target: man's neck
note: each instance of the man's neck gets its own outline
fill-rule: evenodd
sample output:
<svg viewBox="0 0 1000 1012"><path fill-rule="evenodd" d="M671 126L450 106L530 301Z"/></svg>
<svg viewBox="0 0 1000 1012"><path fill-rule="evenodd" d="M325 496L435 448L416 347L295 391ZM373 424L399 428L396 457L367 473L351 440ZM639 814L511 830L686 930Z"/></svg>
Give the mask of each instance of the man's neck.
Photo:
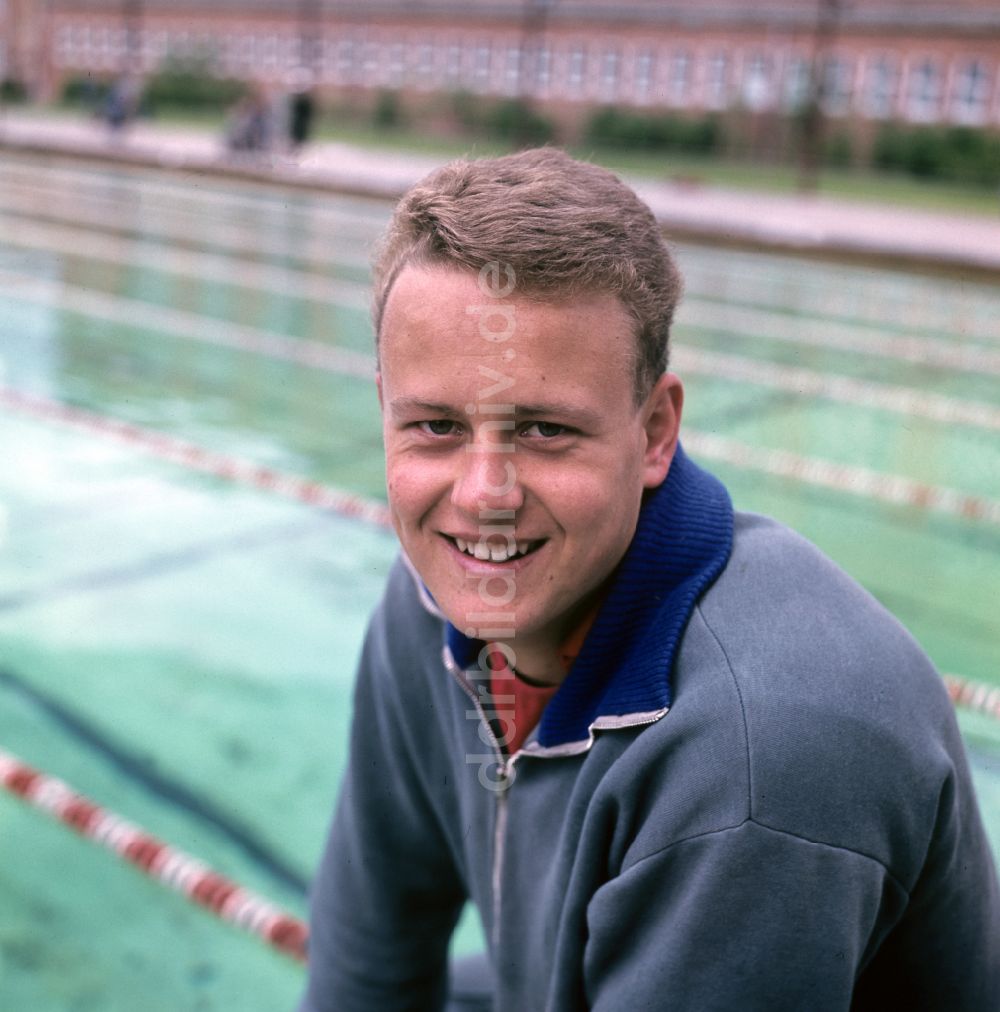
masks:
<svg viewBox="0 0 1000 1012"><path fill-rule="evenodd" d="M544 643L533 643L527 639L516 639L506 644L510 649L510 656L515 657L514 668L516 673L531 683L546 685L558 685L565 679L567 672L561 660L558 644Z"/></svg>

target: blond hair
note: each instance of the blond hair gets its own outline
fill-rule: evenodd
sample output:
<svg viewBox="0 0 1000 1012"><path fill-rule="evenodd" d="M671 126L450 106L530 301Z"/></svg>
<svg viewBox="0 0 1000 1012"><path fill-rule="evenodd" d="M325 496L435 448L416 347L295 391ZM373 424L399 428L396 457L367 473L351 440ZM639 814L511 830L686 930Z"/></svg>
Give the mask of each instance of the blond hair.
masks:
<svg viewBox="0 0 1000 1012"><path fill-rule="evenodd" d="M401 198L379 247L374 265L374 322L377 342L385 305L395 279L405 266L451 266L476 272L496 262L513 272L518 292L530 298L559 301L581 291L616 295L636 322L635 394L639 404L668 366L669 331L681 290L680 275L652 212L633 191L608 170L574 159L555 148L538 148L499 158L455 161L435 171L416 184Z"/></svg>

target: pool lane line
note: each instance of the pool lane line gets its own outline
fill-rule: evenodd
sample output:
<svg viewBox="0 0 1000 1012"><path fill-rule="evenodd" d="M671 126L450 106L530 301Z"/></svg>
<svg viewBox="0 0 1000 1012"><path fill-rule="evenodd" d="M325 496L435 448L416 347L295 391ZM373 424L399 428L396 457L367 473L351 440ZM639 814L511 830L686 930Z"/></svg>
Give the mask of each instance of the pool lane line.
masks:
<svg viewBox="0 0 1000 1012"><path fill-rule="evenodd" d="M846 317L842 314L832 314L822 305L815 311L818 317L825 317L832 322L848 323L852 326L868 326L876 330L888 329L896 331L915 325L920 330L949 330L953 328L954 311L949 311L946 316L941 316L940 300L936 300L925 306L914 303L912 299L900 299L901 306L892 310L891 314L882 313L876 316L865 314L860 318ZM739 271L739 281L761 278L764 285L773 284L776 274L775 269L744 264ZM686 288L691 295L705 297L708 302L720 302L719 296L711 290L699 291L699 285L689 284ZM829 279L821 282L806 278L798 282L799 287L806 287L828 293L830 289ZM992 320L994 315L989 307L980 305L975 314L977 330L980 322ZM354 252L355 246L351 243L345 256L358 265L367 265L367 257L357 257ZM294 250L282 246L282 255L293 255L301 248L302 232L297 230ZM766 307L774 304L758 297L739 300L750 306ZM184 223L174 238L190 241L191 237L190 223ZM1000 334L985 334L973 335L967 333L965 337L976 336L981 340L994 344L1000 341ZM935 327L927 327L926 315L932 307L941 318ZM685 268L685 276L690 271L691 275L706 274L705 265L694 264ZM108 219L106 215L93 216L91 224L98 227L106 227ZM380 233L384 225L383 221L372 221L372 229L368 234L373 238ZM178 212L183 216L196 218L200 225L205 216L193 210ZM53 194L45 206L50 207L53 200L65 199L65 190ZM96 198L112 205L112 209L120 219L120 202L115 204L106 198ZM241 250L247 248L249 236L243 236L234 248ZM908 314L908 326L901 327L898 322L900 314ZM860 280L847 279L844 283L849 285L855 291ZM258 233L251 243L254 248L261 248L261 239ZM79 200L72 205L77 208L75 220L80 221ZM318 241L319 237L312 233L307 238L307 242ZM759 284L755 284L752 290L754 295L759 295ZM342 263L347 262L342 251L334 257L339 256ZM323 209L317 209L313 217L324 214ZM157 220L162 222L164 214L158 211ZM915 313L919 319L919 323L912 323ZM843 301L844 295L840 293L837 298ZM847 265L846 270L857 270ZM982 303L982 298L977 298L978 302ZM865 293L871 290L862 288ZM225 223L220 227L227 228ZM217 232L219 226L214 226Z"/></svg>
<svg viewBox="0 0 1000 1012"><path fill-rule="evenodd" d="M372 355L308 338L299 338L175 309L52 280L0 269L0 294L108 320L128 326L140 325L175 337L325 370L331 374L363 379L374 378L377 362ZM807 394L833 401L951 424L979 427L1000 432L1000 407L982 402L962 400L915 388L867 381L681 344L672 349L673 362L681 372L754 384L789 392L799 398ZM360 309L360 303L329 301L334 305L349 305ZM324 279L316 275L317 292Z"/></svg>
<svg viewBox="0 0 1000 1012"><path fill-rule="evenodd" d="M744 339L779 342L791 345L846 352L893 361L901 361L920 366L980 374L1000 375L1000 349L994 346L959 344L938 338L858 332L867 329L836 321L798 317L779 312L717 303L709 299L689 296L678 309L674 332L711 332ZM692 312L688 308L693 302L699 307Z"/></svg>
<svg viewBox="0 0 1000 1012"><path fill-rule="evenodd" d="M681 440L687 450L695 455L736 467L856 496L881 503L948 515L956 518L1000 525L1000 501L918 481L903 476L801 455L788 451L763 448L712 433L694 431L684 427Z"/></svg>
<svg viewBox="0 0 1000 1012"><path fill-rule="evenodd" d="M771 362L766 360L712 351L681 344L672 349L672 364L679 372L754 384L787 392L801 398L808 395L822 397L827 400L915 417L921 417L948 424L971 426L1000 432L1000 407L987 403L957 399L911 387L874 382Z"/></svg>
<svg viewBox="0 0 1000 1012"><path fill-rule="evenodd" d="M232 455L221 454L169 435L42 397L0 386L0 407L41 420L65 424L79 430L115 440L187 469L278 495L335 514L364 521L382 528L392 527L389 508L383 503L309 479L281 472Z"/></svg>
<svg viewBox="0 0 1000 1012"><path fill-rule="evenodd" d="M276 471L233 456L223 455L163 433L49 399L0 385L0 406L24 415L68 425L132 445L178 465L279 494L347 516L357 517L387 528L392 522L387 505L305 479ZM1000 501L865 468L747 444L730 438L684 428L681 442L692 454L747 470L847 494L880 503L938 513L961 519L1000 525Z"/></svg>
<svg viewBox="0 0 1000 1012"><path fill-rule="evenodd" d="M331 278L322 273L232 258L224 254L156 247L148 240L95 235L73 226L39 225L23 225L7 243L12 247L49 251L76 256L85 247L88 257L128 267L140 266L153 271L245 288L252 287L327 305L367 311L370 305L370 287L363 283ZM938 338L876 333L860 342L866 353L897 357L922 365L964 371L1000 371L1000 354L995 347L965 344ZM758 328L741 334L744 339L789 340L787 315L764 309L729 304L690 292L679 312L679 326L685 326L685 316L691 315L690 326L696 329L712 329L713 312L723 311L740 317L748 315L757 320ZM48 302L81 299L81 293L110 300L120 299L136 305L139 313L148 315L148 303L70 284L49 282L56 291L46 297ZM38 298L37 278L25 272L2 272L8 292L15 297ZM851 333L870 328L817 318L809 326L834 327ZM919 405L922 395L915 391L907 402ZM734 323L731 315L727 329L735 333L742 322ZM852 336L847 351L858 352L857 341ZM761 324L762 315L773 319L773 324Z"/></svg>
<svg viewBox="0 0 1000 1012"><path fill-rule="evenodd" d="M790 292L798 302L792 309L799 317L807 313L822 319L897 333L910 331L926 336L959 331L963 336L995 345L1000 341L995 319L1000 308L1000 288L996 283L982 282L979 291L968 292L964 284L957 297L955 281L935 279L919 272L900 275L894 269L880 274L875 285L859 274L856 266L847 265L848 274L833 280L829 277L830 264L824 264L824 273L791 279L788 275L787 255L779 266L758 262L769 254L751 253L757 262L742 260L734 263L730 274L707 262L701 249L681 249L678 253L686 289L712 301L763 309L781 304L767 292L776 289Z"/></svg>
<svg viewBox="0 0 1000 1012"><path fill-rule="evenodd" d="M103 846L147 875L210 911L220 918L257 936L269 945L299 961L306 959L308 929L304 923L258 895L212 869L196 858L160 839L75 791L63 781L31 767L0 747L0 786L38 810L44 811L82 836Z"/></svg>
<svg viewBox="0 0 1000 1012"><path fill-rule="evenodd" d="M320 273L294 269L222 254L165 247L149 239L96 235L86 229L33 224L17 228L16 235L3 239L7 247L50 252L163 273L196 278L244 288L264 289L279 295L289 295L334 306L369 310L371 289L367 284L334 278ZM33 277L24 272L24 279Z"/></svg>
<svg viewBox="0 0 1000 1012"><path fill-rule="evenodd" d="M0 688L19 696L47 718L70 738L102 758L125 779L140 786L149 794L194 818L236 847L264 873L287 889L304 897L308 888L308 878L275 853L248 827L227 816L218 806L179 781L157 771L153 761L124 747L57 698L32 684L6 667L0 667Z"/></svg>
<svg viewBox="0 0 1000 1012"><path fill-rule="evenodd" d="M920 366L966 372L1000 374L1000 347L978 344L972 345L935 337L891 334L869 324L849 323L834 319L796 317L777 310L727 304L689 290L678 311L677 328L698 331L722 331L745 340L761 340L832 349L879 358L904 361ZM346 301L356 308L367 306L355 290L366 286L330 279L319 273L301 272L303 277L318 279L297 282L295 286L309 288L308 299L318 299L324 281L331 290L340 287L345 297L325 300L341 306ZM261 248L258 239L245 238L239 248ZM302 250L283 249L273 255L302 256ZM87 249L90 238L82 238L74 249ZM30 282L30 276L10 273L13 278ZM238 272L234 268L232 284L240 284ZM177 253L164 255L177 262ZM200 256L218 256L201 251ZM189 228L183 236L190 239Z"/></svg>
<svg viewBox="0 0 1000 1012"><path fill-rule="evenodd" d="M954 674L949 673L942 676L949 695L954 705L1000 720L1000 687L963 678Z"/></svg>
<svg viewBox="0 0 1000 1012"><path fill-rule="evenodd" d="M893 330L901 329L898 322L900 315L906 313L912 321L915 315L919 320L918 327L924 329L929 311L938 314L939 322L927 329L950 330L953 324L954 312L946 307L943 312L941 307L943 299L925 296L926 305L915 303L912 298L897 298L898 304L887 313L883 308L884 300L879 301L880 313L875 316L868 314L865 318L872 324L882 324ZM779 280L784 284L787 280L779 265L752 263L745 256L760 258L760 253L744 255L738 274L740 281L750 281L752 293L759 294L760 285L769 286ZM306 210L295 210L295 214L304 214L311 223L324 216L331 216L334 228L346 216L369 225L373 235L380 233L386 220L380 217L342 211L331 211L319 205ZM831 288L829 276L830 264L823 268L823 279L809 277L796 281L798 287L824 293L824 305L835 301L829 295ZM837 277L853 292L866 280L858 274L857 267L847 263L842 265ZM198 191L198 196L209 196L213 202L220 200L239 203L250 209L258 204L256 199L247 200L230 194L223 195L217 191L208 194ZM975 315L977 321L993 321L996 315L992 304L983 305L984 296L974 293L978 305ZM190 198L190 189L160 181L152 184L153 189L164 190L168 188L182 198ZM685 266L684 274L705 274L710 268L696 262ZM78 175L80 170L49 167L44 171L48 174L61 173ZM16 182L15 187L33 189L37 186L38 173L36 169L29 184ZM918 275L907 275L913 282L914 289L918 284L925 290L927 279ZM51 200L64 197L66 191L49 188L47 192ZM835 299L842 303L845 289L834 285ZM983 340L994 343L1000 339L1000 334L993 335L980 335ZM767 257L788 260L791 254L767 253ZM144 179L135 189L145 197L147 187ZM192 217L200 215L197 210L179 212ZM767 305L766 301L750 299L750 304ZM821 306L817 314L830 316L829 311ZM385 205L388 211L387 202L374 199L374 205ZM110 204L110 199L98 196L93 198ZM696 285L688 285L688 290L695 293ZM9 164L0 168L9 171L14 167ZM102 179L95 179L95 189L102 183ZM847 322L843 314L831 314ZM685 263L686 257L682 251L681 262ZM863 288L861 292L870 293L870 288ZM203 211L197 220L202 221L204 217ZM111 205L116 208L120 208L120 203ZM276 210L272 204L268 211ZM703 296L712 294L702 291ZM185 234L190 237L189 228Z"/></svg>
<svg viewBox="0 0 1000 1012"><path fill-rule="evenodd" d="M289 212L299 218L334 226L349 222L369 228L384 223L392 209L392 200L380 197L344 196L329 192L309 194L272 185L248 183L237 184L241 189L253 191L245 194L237 193L231 181L212 184L200 179L196 185L172 182L142 169L127 172L131 179L123 180L121 170L127 166L115 167L110 178L107 169L91 170L50 165L43 167L5 160L0 166L0 177L5 183L4 190L19 189L48 198L64 196L68 189L76 195L87 189L84 199L121 205L122 193L108 196L109 188L125 191L137 202L141 198L143 206L158 211L179 201L183 204L196 203L235 210L238 216L247 212L287 216ZM203 206L196 213L205 214Z"/></svg>
<svg viewBox="0 0 1000 1012"><path fill-rule="evenodd" d="M375 374L375 356L308 338L290 338L271 331L125 297L108 295L98 291L0 269L0 291L17 299L52 306L53 302L61 309L135 328L139 327L216 347L255 354L333 373L373 381Z"/></svg>
<svg viewBox="0 0 1000 1012"><path fill-rule="evenodd" d="M171 242L185 247L222 249L246 256L247 252L260 253L275 257L292 258L336 266L368 267L371 262L364 249L375 242L379 231L373 230L369 237L340 242L321 232L296 230L288 232L275 228L266 231L261 223L241 225L206 221L206 215L192 215L193 220L178 220L179 215L150 214L137 207L131 215L122 215L120 207L114 206L104 212L74 203L72 211L64 211L56 198L39 210L21 209L0 198L0 209L10 222L48 223L55 227L73 227L89 234L94 232L126 238Z"/></svg>

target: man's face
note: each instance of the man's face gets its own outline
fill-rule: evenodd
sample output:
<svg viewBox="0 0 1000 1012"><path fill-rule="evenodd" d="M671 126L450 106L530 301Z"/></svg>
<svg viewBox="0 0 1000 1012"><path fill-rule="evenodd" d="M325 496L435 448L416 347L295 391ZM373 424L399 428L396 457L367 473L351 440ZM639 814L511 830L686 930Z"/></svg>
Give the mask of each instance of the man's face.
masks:
<svg viewBox="0 0 1000 1012"><path fill-rule="evenodd" d="M642 408L636 408L633 392L634 325L620 301L609 294L582 296L559 302L536 302L519 296L502 271L478 275L453 269L406 267L396 281L386 304L380 339L380 380L389 503L400 542L442 611L457 628L472 636L507 640L517 656L555 650L625 553L635 530L643 489L663 481L674 449L681 404L680 381L664 376ZM512 630L511 635L493 636L498 627Z"/></svg>

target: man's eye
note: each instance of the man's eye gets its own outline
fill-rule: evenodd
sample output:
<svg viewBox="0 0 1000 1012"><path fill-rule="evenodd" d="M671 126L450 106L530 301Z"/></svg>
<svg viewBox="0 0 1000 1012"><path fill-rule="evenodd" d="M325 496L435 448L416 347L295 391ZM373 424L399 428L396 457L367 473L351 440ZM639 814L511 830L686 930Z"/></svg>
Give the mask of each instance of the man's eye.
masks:
<svg viewBox="0 0 1000 1012"><path fill-rule="evenodd" d="M457 428L456 423L448 419L432 419L434 420L424 421L418 424L422 431L435 436L445 436L454 434Z"/></svg>
<svg viewBox="0 0 1000 1012"><path fill-rule="evenodd" d="M529 424L523 428L522 434L529 436L539 436L545 438L553 438L564 434L568 431L566 427L555 423L540 421Z"/></svg>

